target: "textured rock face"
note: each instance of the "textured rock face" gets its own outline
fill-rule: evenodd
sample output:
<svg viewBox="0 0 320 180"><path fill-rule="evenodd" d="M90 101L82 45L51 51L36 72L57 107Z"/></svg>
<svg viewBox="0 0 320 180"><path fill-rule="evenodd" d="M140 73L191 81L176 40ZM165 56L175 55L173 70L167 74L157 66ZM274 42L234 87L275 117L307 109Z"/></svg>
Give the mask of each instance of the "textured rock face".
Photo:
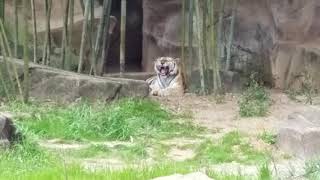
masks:
<svg viewBox="0 0 320 180"><path fill-rule="evenodd" d="M320 42L320 0L240 0L239 6L237 12L235 31L235 37L232 49L232 71L249 72L253 70L260 72L266 80L281 89L293 88L298 89L303 85L301 80L309 76L313 85L317 88L319 88L320 77L318 73L320 54L319 46ZM141 50L139 41L143 41L142 66L143 71L153 71L153 60L159 56L171 56L176 57L180 56L181 42L181 29L182 25L181 10L181 0L130 0L128 6L133 10L128 10L127 51L127 57L128 61L136 63L140 67L140 61L135 59L135 57L141 58ZM117 71L118 67L119 51L119 29L118 25L114 31L118 33L112 37L110 56L108 60L110 67L109 71ZM62 26L63 5L65 0L57 0L54 4L52 16L52 28L56 25ZM77 0L75 7L76 24L74 28L74 35L79 38L74 38L74 47L78 47L80 43L81 25L82 11ZM37 12L39 24L39 30L44 27L44 6L42 0L36 0ZM226 40L229 32L230 23L231 5L227 4L225 10L224 27ZM6 1L7 5L6 13L6 17L13 17L12 10L12 1ZM119 4L117 0L113 12L115 17L119 17ZM61 36L61 27L57 33L53 31L54 40ZM143 20L141 20L141 13L138 11L143 11ZM143 22L142 30L134 25L140 26ZM216 7L220 6L216 0ZM143 31L138 34L137 31Z"/></svg>
<svg viewBox="0 0 320 180"><path fill-rule="evenodd" d="M91 101L107 101L123 97L144 97L148 96L149 88L145 81L133 80L117 78L109 78L95 77L69 72L47 67L31 64L29 72L30 72L31 82L30 95L40 100L45 100L49 99L61 102L71 102L76 100L80 98ZM17 65L20 76L23 76L23 62L16 60L15 63ZM0 63L2 63L1 59Z"/></svg>
<svg viewBox="0 0 320 180"><path fill-rule="evenodd" d="M154 180L213 180L203 173L199 172L195 172L197 173L192 173L184 175L179 174L175 174L170 176L161 177L153 179Z"/></svg>
<svg viewBox="0 0 320 180"><path fill-rule="evenodd" d="M181 17L181 0L143 0L143 11L144 17L143 22L143 57L142 66L145 71L153 71L153 62L156 58L160 56L180 57L180 44L181 32L180 28L182 24Z"/></svg>
<svg viewBox="0 0 320 180"><path fill-rule="evenodd" d="M273 84L279 89L293 88L297 89L302 86L301 79L305 78L304 72L310 72L310 76L315 87L319 88L319 77L317 72L320 53L319 49L320 39L320 23L318 20L320 17L320 1L314 0L263 0L259 1L253 0L240 0L239 6L237 12L235 31L235 40L233 44L233 57L232 62L233 66L233 70L242 72L254 70L263 73L265 80ZM179 56L180 43L181 11L181 3L177 0L168 0L164 1L150 0L144 0L144 41L143 66L145 70L152 70L152 59L157 56L168 55L175 56ZM224 20L225 38L228 34L230 21L231 7L228 3L225 12L226 17Z"/></svg>
<svg viewBox="0 0 320 180"><path fill-rule="evenodd" d="M0 148L5 148L9 146L10 144L19 139L19 135L16 131L16 128L13 123L11 119L5 116L0 114Z"/></svg>
<svg viewBox="0 0 320 180"><path fill-rule="evenodd" d="M297 112L289 115L288 119L282 126L279 131L277 144L279 148L289 153L297 156L304 159L310 159L319 157L320 153L320 109L314 107L306 110L302 112Z"/></svg>

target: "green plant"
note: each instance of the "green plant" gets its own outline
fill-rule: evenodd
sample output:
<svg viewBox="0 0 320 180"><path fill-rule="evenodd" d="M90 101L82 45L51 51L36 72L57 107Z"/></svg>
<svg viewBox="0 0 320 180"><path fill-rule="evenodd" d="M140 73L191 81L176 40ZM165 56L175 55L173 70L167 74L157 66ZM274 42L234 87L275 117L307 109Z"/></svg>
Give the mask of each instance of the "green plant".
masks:
<svg viewBox="0 0 320 180"><path fill-rule="evenodd" d="M28 114L25 116L20 116L19 123L22 127L26 128L31 132L43 138L57 138L71 140L82 140L86 139L93 140L99 140L103 139L114 140L129 140L130 138L145 137L167 138L173 135L182 135L197 134L201 128L196 128L193 124L183 121L183 123L174 121L175 118L180 118L179 115L174 115L166 111L156 102L149 100L127 99L123 99L108 105L104 104L95 104L81 103L74 105L67 106L51 104L42 104L41 106L34 103L25 105L15 101L6 105L6 110L15 112L19 114Z"/></svg>
<svg viewBox="0 0 320 180"><path fill-rule="evenodd" d="M305 177L306 177L311 180L316 180L320 178L320 161L318 160L313 160L306 163L306 165L305 172L306 170Z"/></svg>
<svg viewBox="0 0 320 180"><path fill-rule="evenodd" d="M272 177L272 173L269 168L268 163L265 163L259 170L259 180L270 180L274 179Z"/></svg>
<svg viewBox="0 0 320 180"><path fill-rule="evenodd" d="M259 138L265 142L265 143L270 144L272 145L276 143L276 137L278 136L269 132L264 131L259 137Z"/></svg>
<svg viewBox="0 0 320 180"><path fill-rule="evenodd" d="M256 151L249 143L245 141L243 136L241 136L239 132L230 132L223 137L218 143L214 143L211 141L207 141L201 144L198 148L198 154L194 160L207 161L213 163L218 163L237 162L250 164L251 163L258 163L265 159L266 155L262 152Z"/></svg>
<svg viewBox="0 0 320 180"><path fill-rule="evenodd" d="M269 94L264 87L259 84L255 78L255 74L251 75L251 82L249 83L249 87L244 91L240 98L238 102L240 110L239 109L240 116L245 117L254 117L258 116L258 117L267 115L271 102L270 96Z"/></svg>
<svg viewBox="0 0 320 180"><path fill-rule="evenodd" d="M55 166L58 161L56 157L45 151L41 148L33 141L29 139L24 139L20 144L16 144L9 149L0 151L0 177L6 176L11 177L14 175L19 175L21 174L39 171Z"/></svg>

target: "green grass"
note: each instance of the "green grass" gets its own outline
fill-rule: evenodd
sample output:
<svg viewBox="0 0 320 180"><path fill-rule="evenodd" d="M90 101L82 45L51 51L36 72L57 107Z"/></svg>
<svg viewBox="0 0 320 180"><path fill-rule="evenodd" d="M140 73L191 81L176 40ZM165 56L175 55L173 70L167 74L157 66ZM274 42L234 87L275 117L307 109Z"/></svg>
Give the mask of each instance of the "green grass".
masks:
<svg viewBox="0 0 320 180"><path fill-rule="evenodd" d="M18 126L27 138L23 144L16 145L11 149L0 153L0 179L52 179L94 179L145 180L176 173L186 173L193 172L213 164L234 161L247 164L259 164L267 158L265 153L254 150L244 136L237 132L228 133L217 142L208 141L203 143L204 144L184 147L194 149L197 154L195 158L184 162L172 163L167 155L171 147L160 142L164 140L182 136L189 137L196 137L206 130L196 127L188 120L192 115L175 115L164 109L156 102L149 100L124 99L110 104L93 104L83 103L66 106L45 103L40 105L35 103L27 104L22 104L18 102L10 102L0 109L16 113L19 120ZM118 145L111 148L103 144L93 144L87 148L62 152L49 151L38 146L35 142L39 139L50 139L58 137L61 141L88 140L133 140L132 145ZM118 159L130 165L141 160L150 158L151 155L156 165L149 167L140 166L118 170L87 171L80 167L81 160L88 158L113 158ZM234 175L230 176L220 175L208 170L208 174L217 180L240 179L249 179L249 177ZM153 148L153 154L147 154L147 148Z"/></svg>
<svg viewBox="0 0 320 180"><path fill-rule="evenodd" d="M259 180L270 180L274 179L272 177L272 173L269 168L269 166L267 163L263 165L259 170Z"/></svg>
<svg viewBox="0 0 320 180"><path fill-rule="evenodd" d="M239 112L241 117L257 117L266 116L268 112L271 102L270 96L266 89L262 86L256 81L252 78L252 80L249 85L249 86L242 94L238 102L239 108Z"/></svg>
<svg viewBox="0 0 320 180"><path fill-rule="evenodd" d="M163 163L152 166L144 166L128 168L117 170L106 169L102 170L91 171L83 169L80 165L76 165L65 161L60 157L56 156L52 153L47 152L43 149L33 143L26 143L14 146L12 149L2 152L0 158L0 180L14 180L19 179L28 180L47 179L51 180L70 179L77 179L109 180L148 180L156 177L169 175L177 173L181 173L183 174L193 172L199 170L200 167L183 162L179 163ZM224 175L217 179L223 180ZM98 149L101 150L101 146L97 146ZM209 172L210 175L215 173Z"/></svg>
<svg viewBox="0 0 320 180"><path fill-rule="evenodd" d="M172 114L164 109L156 102L149 100L124 99L109 105L103 104L99 104L91 105L87 103L82 103L70 106L46 105L37 105L35 104L27 105L16 103L8 105L7 110L19 113L27 113L28 115L19 118L20 126L43 138L51 139L52 138L57 138L69 140L129 140L130 138L147 137L151 137L164 138L172 136L174 134L187 135L192 134L198 134L202 129L196 127L190 123L180 123L173 120L180 117Z"/></svg>
<svg viewBox="0 0 320 180"><path fill-rule="evenodd" d="M80 159L87 158L109 158L114 159L114 158L123 160L127 162L128 163L133 163L139 161L148 157L148 152L147 154L146 148L143 144L129 145L130 146L124 145L118 145L114 147L111 148L105 145L104 145L98 144L100 145L91 145L90 147L82 149L77 150L73 150L67 151L64 156L76 158Z"/></svg>
<svg viewBox="0 0 320 180"><path fill-rule="evenodd" d="M199 146L198 150L198 154L195 158L195 160L204 162L208 163L222 163L237 162L247 164L258 164L265 161L267 157L266 153L257 151L246 141L244 139L238 132L230 132L223 137L219 142L215 143L210 140L205 142Z"/></svg>
<svg viewBox="0 0 320 180"><path fill-rule="evenodd" d="M306 167L305 171L306 171L305 177L311 180L316 180L320 179L320 160L318 159L314 160L312 160L306 163Z"/></svg>

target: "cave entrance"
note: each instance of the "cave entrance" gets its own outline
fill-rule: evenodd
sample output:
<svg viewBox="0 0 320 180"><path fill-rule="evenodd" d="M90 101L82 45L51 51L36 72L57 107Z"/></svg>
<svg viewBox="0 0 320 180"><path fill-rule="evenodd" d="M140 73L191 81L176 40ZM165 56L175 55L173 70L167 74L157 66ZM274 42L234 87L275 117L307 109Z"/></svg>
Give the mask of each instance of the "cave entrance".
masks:
<svg viewBox="0 0 320 180"><path fill-rule="evenodd" d="M142 72L142 44L143 36L142 38L143 22L143 13L142 0L127 0L127 8L126 41L126 52L125 61L126 61L125 68L126 66L125 72ZM113 0L112 3L111 15L117 18L118 22L111 37L109 53L108 57L105 60L105 73L115 73L119 72L120 40L120 31L121 9L121 0Z"/></svg>

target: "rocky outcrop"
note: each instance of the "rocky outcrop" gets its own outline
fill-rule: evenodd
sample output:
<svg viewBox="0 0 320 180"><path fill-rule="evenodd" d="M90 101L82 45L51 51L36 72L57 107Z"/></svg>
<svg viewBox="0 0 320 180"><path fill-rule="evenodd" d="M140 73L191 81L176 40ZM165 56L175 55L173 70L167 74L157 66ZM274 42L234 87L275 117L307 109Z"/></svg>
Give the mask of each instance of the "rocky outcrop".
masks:
<svg viewBox="0 0 320 180"><path fill-rule="evenodd" d="M214 180L210 178L205 174L200 172L194 172L196 173L185 174L187 175L176 174L169 176L161 177L153 179L154 180Z"/></svg>
<svg viewBox="0 0 320 180"><path fill-rule="evenodd" d="M48 99L60 102L71 102L76 100L80 98L91 101L107 101L123 97L144 97L148 96L149 88L145 81L133 80L117 78L110 78L96 77L80 74L65 71L48 67L32 64L30 64L30 70L29 68L31 86L30 91L30 95L40 100L48 100ZM19 75L23 80L22 66L23 68L23 62L19 60L14 60L14 62L18 68ZM2 63L1 59L0 63Z"/></svg>
<svg viewBox="0 0 320 180"><path fill-rule="evenodd" d="M311 159L319 157L320 153L320 109L315 107L310 107L304 111L298 112L292 113L294 114L289 115L288 119L281 127L278 134L277 141L277 146L282 150L286 152L297 156L304 159Z"/></svg>
<svg viewBox="0 0 320 180"><path fill-rule="evenodd" d="M15 126L10 118L0 114L0 149L2 148L6 148L10 146L10 144L11 144L20 139L21 136L20 135L17 131Z"/></svg>

